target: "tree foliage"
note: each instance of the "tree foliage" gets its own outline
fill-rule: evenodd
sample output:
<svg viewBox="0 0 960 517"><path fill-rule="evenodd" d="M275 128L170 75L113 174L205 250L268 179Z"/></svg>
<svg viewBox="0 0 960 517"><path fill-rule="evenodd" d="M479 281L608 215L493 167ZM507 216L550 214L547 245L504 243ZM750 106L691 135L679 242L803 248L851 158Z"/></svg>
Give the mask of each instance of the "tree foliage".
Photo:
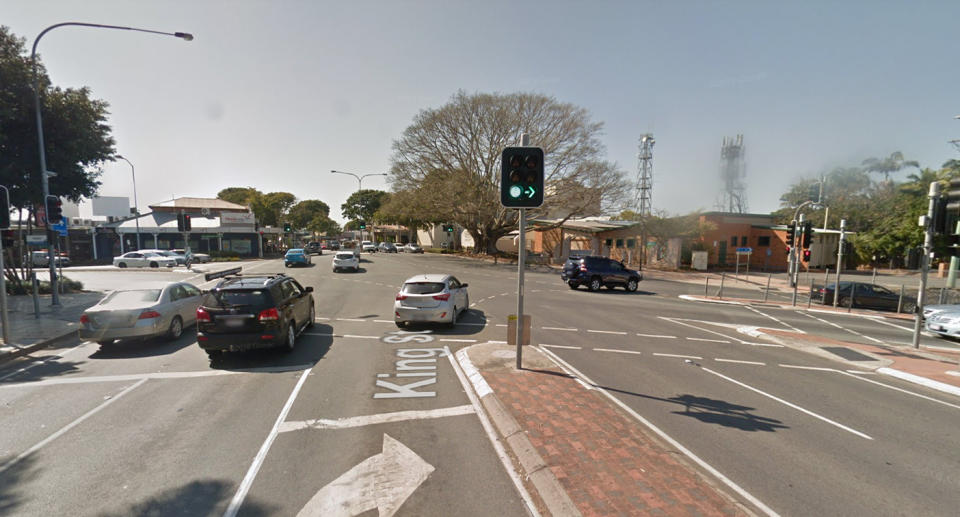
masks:
<svg viewBox="0 0 960 517"><path fill-rule="evenodd" d="M906 160L900 151L895 151L887 157L881 158L869 158L864 160L862 164L867 172L876 172L884 175L884 181L889 183L889 177L891 173L895 173L907 167L919 167L918 161Z"/></svg>
<svg viewBox="0 0 960 517"><path fill-rule="evenodd" d="M460 91L453 95L449 102L439 108L422 110L393 144L391 180L396 192L404 192L405 206L390 205L385 212L398 219L398 208L406 208L409 220L456 223L466 229L474 239L477 251L496 253L496 240L517 226L518 211L501 208L499 200L500 156L504 147L515 145L522 131L529 134L533 145L543 148L545 155L545 203L541 209L527 209L530 217L572 217L598 215L608 208L619 204L626 190L623 175L614 164L603 160L604 148L600 141L602 124L591 120L586 110L544 95L529 93L497 94L470 94Z"/></svg>
<svg viewBox="0 0 960 517"><path fill-rule="evenodd" d="M321 200L303 200L290 208L286 216L286 220L290 222L295 229L303 229L308 227L316 218L325 219L329 219L329 206Z"/></svg>
<svg viewBox="0 0 960 517"><path fill-rule="evenodd" d="M359 220L372 222L376 213L380 208L384 201L389 197L387 192L379 190L367 189L363 189L355 192L349 196L345 203L341 204L342 216L351 220Z"/></svg>
<svg viewBox="0 0 960 517"><path fill-rule="evenodd" d="M252 187L229 187L218 192L217 198L250 207L259 223L266 226L279 226L290 209L296 202L296 198L293 194L285 192L275 192L264 194L260 191Z"/></svg>

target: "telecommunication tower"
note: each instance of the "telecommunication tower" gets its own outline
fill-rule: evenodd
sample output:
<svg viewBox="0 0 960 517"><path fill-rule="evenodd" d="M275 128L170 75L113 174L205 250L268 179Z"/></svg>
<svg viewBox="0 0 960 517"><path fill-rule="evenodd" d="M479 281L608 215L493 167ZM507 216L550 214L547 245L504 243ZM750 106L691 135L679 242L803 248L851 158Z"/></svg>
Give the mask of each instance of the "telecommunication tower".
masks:
<svg viewBox="0 0 960 517"><path fill-rule="evenodd" d="M655 140L652 134L648 133L640 137L638 156L638 168L635 205L638 209L639 216L649 216L652 211L652 195L653 179L652 156L652 149L655 143Z"/></svg>
<svg viewBox="0 0 960 517"><path fill-rule="evenodd" d="M747 213L747 207L745 179L745 170L743 134L733 137L724 137L722 145L720 170L723 187L722 197L719 201L718 209L731 213Z"/></svg>

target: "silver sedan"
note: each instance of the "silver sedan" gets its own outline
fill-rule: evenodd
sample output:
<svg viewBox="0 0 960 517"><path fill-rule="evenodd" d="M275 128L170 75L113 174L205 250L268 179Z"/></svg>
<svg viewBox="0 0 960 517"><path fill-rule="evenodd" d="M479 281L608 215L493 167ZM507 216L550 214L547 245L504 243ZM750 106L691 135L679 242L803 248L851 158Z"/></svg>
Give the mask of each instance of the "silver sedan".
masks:
<svg viewBox="0 0 960 517"><path fill-rule="evenodd" d="M452 327L456 325L458 314L469 307L469 296L467 290L468 284L462 283L452 275L440 274L426 274L414 276L406 280L395 298L395 323L399 328L409 323L443 323Z"/></svg>
<svg viewBox="0 0 960 517"><path fill-rule="evenodd" d="M96 341L103 346L111 344L117 339L144 338L166 336L171 339L179 338L185 326L195 321L196 311L202 298L200 290L192 284L180 282L173 282L159 287L112 291L96 304L85 311L80 318L79 338Z"/></svg>
<svg viewBox="0 0 960 517"><path fill-rule="evenodd" d="M952 310L944 309L927 315L925 310L925 329L929 332L936 334L943 337L951 337L955 338L960 337L960 314L954 306Z"/></svg>

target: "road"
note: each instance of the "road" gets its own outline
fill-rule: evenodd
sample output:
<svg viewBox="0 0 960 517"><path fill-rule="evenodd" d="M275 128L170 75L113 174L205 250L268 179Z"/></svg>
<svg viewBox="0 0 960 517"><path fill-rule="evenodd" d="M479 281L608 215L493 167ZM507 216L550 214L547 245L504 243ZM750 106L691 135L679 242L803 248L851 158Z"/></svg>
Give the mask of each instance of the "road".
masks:
<svg viewBox="0 0 960 517"><path fill-rule="evenodd" d="M29 515L162 513L217 514L322 514L331 500L356 514L373 509L364 473L378 471L380 515L445 515L527 515L525 495L491 442L448 354L476 342L506 339L506 318L515 309L516 269L440 255L365 255L361 273L332 274L329 255L313 257L315 267L283 270L279 260L252 263L252 272L287 272L315 290L318 324L299 338L295 353L241 353L211 365L190 332L174 343L146 342L103 352L93 343L76 343L0 367L0 418L13 424L0 431L0 512ZM959 501L960 399L864 371L855 365L754 339L736 329L750 326L792 330L866 344L909 342L909 322L788 309L704 304L678 298L683 294L702 294L703 286L648 278L638 292L569 290L554 273L527 272L525 308L533 317L533 342L690 450L732 483L780 515L952 514ZM391 320L393 297L404 278L423 272L450 272L469 285L471 307L455 328L416 334L399 332ZM70 276L103 288L177 278L208 286L190 272L77 272ZM945 346L944 341L924 336L924 346Z"/></svg>

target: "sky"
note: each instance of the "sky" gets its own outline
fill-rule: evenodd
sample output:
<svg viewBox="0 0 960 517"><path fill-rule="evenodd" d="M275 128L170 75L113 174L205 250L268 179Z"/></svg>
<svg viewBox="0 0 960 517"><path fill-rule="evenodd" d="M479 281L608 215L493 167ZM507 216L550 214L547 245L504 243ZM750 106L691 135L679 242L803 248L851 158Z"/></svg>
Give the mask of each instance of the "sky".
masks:
<svg viewBox="0 0 960 517"><path fill-rule="evenodd" d="M948 141L960 138L960 72L956 31L960 2L816 1L590 1L214 1L0 0L0 23L27 40L27 48L45 27L68 20L193 33L194 41L137 32L71 27L57 28L43 37L38 48L54 85L91 88L95 97L108 101L117 150L135 165L139 207L177 196L214 197L221 188L250 185L264 192L287 191L302 199L319 199L331 206L331 216L343 223L339 207L358 186L355 178L329 173L333 169L364 175L389 171L392 145L420 110L443 106L455 92L535 92L585 108L603 127L607 159L616 162L632 182L636 181L638 141L642 133L654 133L652 207L673 214L715 209L721 192L720 151L723 138L744 134L748 210L757 214L775 210L789 184L839 166L851 166L898 151L925 167L937 168L959 154ZM122 161L104 165L100 195L134 197L129 165ZM362 187L390 190L385 177L365 178Z"/></svg>

